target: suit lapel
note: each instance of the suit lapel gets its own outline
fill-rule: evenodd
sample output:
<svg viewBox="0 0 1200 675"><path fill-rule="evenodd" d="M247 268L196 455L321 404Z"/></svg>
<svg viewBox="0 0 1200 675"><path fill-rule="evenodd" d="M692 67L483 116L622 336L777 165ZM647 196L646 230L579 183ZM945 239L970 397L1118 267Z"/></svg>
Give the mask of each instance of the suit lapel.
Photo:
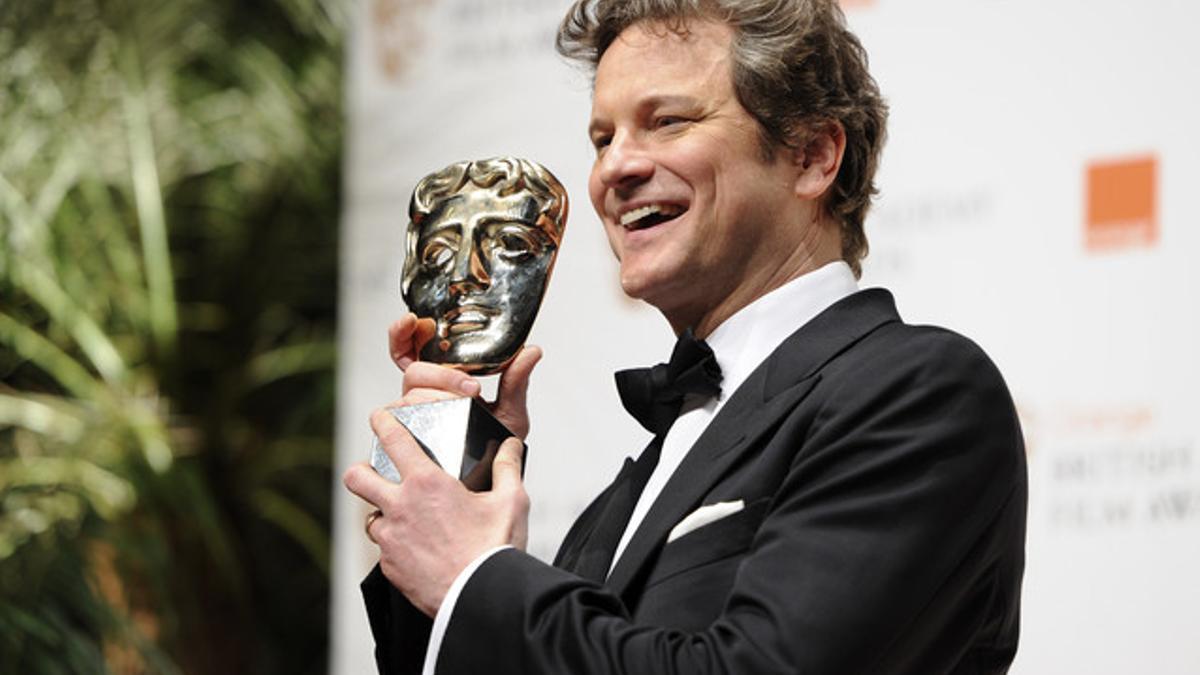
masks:
<svg viewBox="0 0 1200 675"><path fill-rule="evenodd" d="M820 379L819 369L831 359L884 323L899 320L890 292L880 289L872 289L854 294L836 303L789 336L751 375L737 390L697 441L666 484L627 546L605 584L619 595L624 595L665 540L668 532L688 513L701 505L701 500L751 446L799 404Z"/></svg>
<svg viewBox="0 0 1200 675"><path fill-rule="evenodd" d="M576 520L564 538L553 564L562 569L577 573L580 558L590 545L599 518L605 511L616 490L627 480L634 464L634 460L627 457L615 479L596 497Z"/></svg>

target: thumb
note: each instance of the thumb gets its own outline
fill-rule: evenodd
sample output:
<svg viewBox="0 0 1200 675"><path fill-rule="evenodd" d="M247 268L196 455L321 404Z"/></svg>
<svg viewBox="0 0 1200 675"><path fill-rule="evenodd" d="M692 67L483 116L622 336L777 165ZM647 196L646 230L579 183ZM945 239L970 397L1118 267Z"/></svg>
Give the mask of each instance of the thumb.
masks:
<svg viewBox="0 0 1200 675"><path fill-rule="evenodd" d="M430 341L435 336L436 330L436 323L434 319L426 317L427 318L419 318L417 321L413 338L415 352L420 353L426 343Z"/></svg>
<svg viewBox="0 0 1200 675"><path fill-rule="evenodd" d="M523 484L522 475L523 458L525 449L521 440L515 437L510 437L502 443L492 464L492 491L497 492L508 492L521 489Z"/></svg>
<svg viewBox="0 0 1200 675"><path fill-rule="evenodd" d="M539 347L531 345L526 345L521 350L501 376L497 391L497 401L500 406L524 408L526 400L526 394L533 369L541 360L543 353Z"/></svg>
<svg viewBox="0 0 1200 675"><path fill-rule="evenodd" d="M421 349L434 335L436 331L436 324L431 318L419 318L410 311L388 327L389 349L390 355L395 364L403 371L418 360Z"/></svg>

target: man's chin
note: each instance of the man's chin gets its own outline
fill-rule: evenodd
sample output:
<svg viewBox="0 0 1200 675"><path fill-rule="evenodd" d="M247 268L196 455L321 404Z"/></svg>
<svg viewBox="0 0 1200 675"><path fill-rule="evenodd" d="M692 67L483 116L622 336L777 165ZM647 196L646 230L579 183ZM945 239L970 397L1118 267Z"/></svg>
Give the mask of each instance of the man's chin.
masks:
<svg viewBox="0 0 1200 675"><path fill-rule="evenodd" d="M646 302L657 307L659 303L655 300L666 300L673 293L672 288L675 284L671 274L665 270L631 269L627 270L623 266L620 280L622 291L631 299Z"/></svg>

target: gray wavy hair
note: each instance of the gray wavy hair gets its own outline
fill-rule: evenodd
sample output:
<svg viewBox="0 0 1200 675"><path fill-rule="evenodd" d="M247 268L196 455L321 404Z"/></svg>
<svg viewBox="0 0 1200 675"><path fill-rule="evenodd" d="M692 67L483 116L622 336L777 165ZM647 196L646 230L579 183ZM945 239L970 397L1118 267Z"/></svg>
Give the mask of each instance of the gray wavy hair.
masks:
<svg viewBox="0 0 1200 675"><path fill-rule="evenodd" d="M686 33L689 19L710 19L724 22L734 30L732 79L734 91L743 107L758 121L764 155L770 157L780 145L795 148L803 147L815 132L835 121L845 130L846 146L842 166L823 206L840 224L842 256L858 276L869 247L862 223L877 192L874 180L886 134L887 107L869 70L866 50L846 26L845 17L834 0L577 0L562 21L555 44L562 55L588 64L594 70L605 51L624 29L643 21L660 22L673 32Z"/></svg>

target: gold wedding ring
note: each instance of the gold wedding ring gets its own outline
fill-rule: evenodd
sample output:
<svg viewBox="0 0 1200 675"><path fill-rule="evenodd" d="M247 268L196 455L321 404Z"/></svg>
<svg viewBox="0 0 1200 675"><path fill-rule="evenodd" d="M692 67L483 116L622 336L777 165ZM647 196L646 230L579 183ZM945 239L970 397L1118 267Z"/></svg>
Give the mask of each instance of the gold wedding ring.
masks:
<svg viewBox="0 0 1200 675"><path fill-rule="evenodd" d="M382 511L377 509L368 514L366 518L364 530L368 539L375 543L374 539L371 535L371 527L375 520L383 516L384 515Z"/></svg>

